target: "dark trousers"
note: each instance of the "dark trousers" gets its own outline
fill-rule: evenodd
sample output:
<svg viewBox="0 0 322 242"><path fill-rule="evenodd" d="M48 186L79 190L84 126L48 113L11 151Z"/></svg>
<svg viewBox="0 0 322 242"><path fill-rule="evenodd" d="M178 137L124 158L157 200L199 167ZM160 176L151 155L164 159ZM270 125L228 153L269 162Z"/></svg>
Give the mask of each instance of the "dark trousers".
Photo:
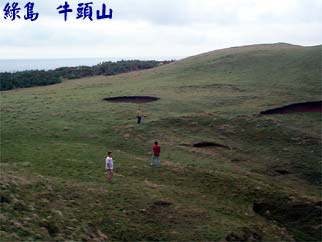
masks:
<svg viewBox="0 0 322 242"><path fill-rule="evenodd" d="M142 117L141 116L137 116L137 124L140 124L141 122Z"/></svg>

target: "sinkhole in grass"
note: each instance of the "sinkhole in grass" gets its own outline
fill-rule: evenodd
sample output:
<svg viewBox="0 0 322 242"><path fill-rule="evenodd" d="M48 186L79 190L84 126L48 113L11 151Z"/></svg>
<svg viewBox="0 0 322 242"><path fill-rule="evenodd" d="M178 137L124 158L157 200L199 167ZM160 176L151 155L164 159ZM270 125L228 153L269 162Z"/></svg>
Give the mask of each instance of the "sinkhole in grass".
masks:
<svg viewBox="0 0 322 242"><path fill-rule="evenodd" d="M275 172L281 175L287 175L292 173L288 171L283 169L276 169Z"/></svg>
<svg viewBox="0 0 322 242"><path fill-rule="evenodd" d="M322 210L318 203L310 201L294 201L282 199L278 199L275 201L269 201L255 202L253 205L253 211L271 221L276 221L286 227L294 236L296 241L300 240L305 241L321 241L321 233L320 231Z"/></svg>
<svg viewBox="0 0 322 242"><path fill-rule="evenodd" d="M114 97L104 98L103 100L105 101L117 103L146 103L151 102L158 101L160 98L149 96L117 96L119 97Z"/></svg>
<svg viewBox="0 0 322 242"><path fill-rule="evenodd" d="M313 102L296 103L285 106L280 107L271 109L264 111L263 111L260 113L264 115L277 114L283 114L301 112L299 113L310 112L320 112L321 114L322 108L322 101L311 101Z"/></svg>
<svg viewBox="0 0 322 242"><path fill-rule="evenodd" d="M212 142L201 142L193 144L193 147L198 148L216 147L224 148L228 149L228 147L227 146Z"/></svg>

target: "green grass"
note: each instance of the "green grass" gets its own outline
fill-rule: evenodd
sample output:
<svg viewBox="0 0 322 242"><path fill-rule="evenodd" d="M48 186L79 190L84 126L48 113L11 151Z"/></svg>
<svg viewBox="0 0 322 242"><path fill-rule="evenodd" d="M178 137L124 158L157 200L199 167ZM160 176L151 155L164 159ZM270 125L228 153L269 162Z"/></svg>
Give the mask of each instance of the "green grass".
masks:
<svg viewBox="0 0 322 242"><path fill-rule="evenodd" d="M314 212L309 220L294 220L291 215L276 216L276 202L288 211L292 204L315 204L320 200L321 154L320 130L321 114L297 114L266 116L258 116L259 111L292 103L320 99L320 88L321 46L305 47L278 44L252 46L220 50L193 57L154 69L108 77L101 76L67 81L57 85L16 90L1 93L1 197L1 241L26 240L68 240L179 241L223 241L227 236L249 240L254 236L264 241L292 241L292 237L299 241L319 241L318 213ZM125 103L114 104L102 101L106 96L147 95L160 97L159 101L142 105ZM107 183L104 171L104 161L107 151L113 151L116 170L113 184ZM151 169L149 165L151 147L156 139L162 146L161 169ZM192 143L209 141L222 144L231 148L193 148ZM252 210L254 202L267 202L272 213L257 214ZM142 125L135 124L135 112L139 105L145 114ZM276 174L277 168L286 170L290 173L284 176ZM169 205L157 205L159 201L168 201Z"/></svg>

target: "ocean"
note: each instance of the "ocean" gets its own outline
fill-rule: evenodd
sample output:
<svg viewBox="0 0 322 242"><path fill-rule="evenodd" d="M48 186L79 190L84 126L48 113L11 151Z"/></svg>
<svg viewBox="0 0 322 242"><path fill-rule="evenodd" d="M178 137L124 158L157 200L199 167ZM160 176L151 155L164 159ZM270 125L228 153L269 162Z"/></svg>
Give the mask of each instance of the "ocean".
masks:
<svg viewBox="0 0 322 242"><path fill-rule="evenodd" d="M107 61L114 61L125 60L136 59L134 58L72 58L68 59L0 59L0 72L13 72L29 70L49 70L61 67L72 67L84 65L87 66L91 66ZM169 59L151 58L150 60L171 60ZM142 60L147 60L147 58L143 58Z"/></svg>

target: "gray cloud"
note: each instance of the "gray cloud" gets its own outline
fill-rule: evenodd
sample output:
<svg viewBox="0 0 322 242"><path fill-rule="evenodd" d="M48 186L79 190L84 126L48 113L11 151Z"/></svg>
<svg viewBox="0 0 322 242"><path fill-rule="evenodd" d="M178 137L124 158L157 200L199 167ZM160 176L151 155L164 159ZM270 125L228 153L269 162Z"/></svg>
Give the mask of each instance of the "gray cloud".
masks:
<svg viewBox="0 0 322 242"><path fill-rule="evenodd" d="M322 0L272 0L268 1L248 0L132 0L91 0L95 3L94 9L100 8L103 1L115 11L113 20L91 22L75 19L75 12L69 16L68 22L64 22L63 17L57 13L56 7L66 0L35 0L35 8L39 10L40 14L39 20L33 22L21 20L11 22L0 18L0 58L86 57L123 56L127 57L134 56L140 57L147 56L186 56L225 47L248 44L276 42L288 42L296 44L308 45L321 44L322 38L322 14ZM77 3L90 1L78 0L67 0L75 11ZM5 3L0 2L0 10ZM22 4L28 1L17 0Z"/></svg>

